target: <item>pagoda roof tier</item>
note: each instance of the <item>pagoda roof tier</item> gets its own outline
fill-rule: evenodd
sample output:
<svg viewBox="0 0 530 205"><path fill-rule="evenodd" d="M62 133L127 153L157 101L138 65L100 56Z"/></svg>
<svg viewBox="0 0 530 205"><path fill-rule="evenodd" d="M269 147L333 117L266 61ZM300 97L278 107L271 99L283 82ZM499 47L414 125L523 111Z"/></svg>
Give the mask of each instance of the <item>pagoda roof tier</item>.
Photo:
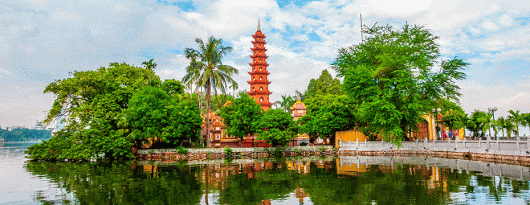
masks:
<svg viewBox="0 0 530 205"><path fill-rule="evenodd" d="M253 80L251 81L247 81L248 84L268 84L272 83L270 81L260 80Z"/></svg>
<svg viewBox="0 0 530 205"><path fill-rule="evenodd" d="M266 44L266 42L262 40L256 40L251 42L253 43L251 44Z"/></svg>
<svg viewBox="0 0 530 205"><path fill-rule="evenodd" d="M269 75L270 73L266 71L265 70L261 71L256 70L256 71L247 72L251 75L258 74L264 74Z"/></svg>
<svg viewBox="0 0 530 205"><path fill-rule="evenodd" d="M256 91L252 91L246 92L250 95L257 94L268 94L268 95L272 94L272 92L265 90L260 90L262 91L254 90Z"/></svg>
<svg viewBox="0 0 530 205"><path fill-rule="evenodd" d="M267 49L263 47L252 47L254 48L249 48L253 51L258 50L267 51Z"/></svg>
<svg viewBox="0 0 530 205"><path fill-rule="evenodd" d="M273 103L267 102L258 102L258 104L262 105L260 106L265 106L272 107Z"/></svg>
<svg viewBox="0 0 530 205"><path fill-rule="evenodd" d="M263 33L259 32L260 33L256 32L257 33L251 36L254 38L258 38L256 37L262 38L266 38L266 37Z"/></svg>
<svg viewBox="0 0 530 205"><path fill-rule="evenodd" d="M265 66L269 66L270 65L265 62L257 62L255 63L249 63L250 66L261 65Z"/></svg>
<svg viewBox="0 0 530 205"><path fill-rule="evenodd" d="M260 54L256 55L250 55L251 58L259 57L267 59L269 57L263 54L260 55Z"/></svg>

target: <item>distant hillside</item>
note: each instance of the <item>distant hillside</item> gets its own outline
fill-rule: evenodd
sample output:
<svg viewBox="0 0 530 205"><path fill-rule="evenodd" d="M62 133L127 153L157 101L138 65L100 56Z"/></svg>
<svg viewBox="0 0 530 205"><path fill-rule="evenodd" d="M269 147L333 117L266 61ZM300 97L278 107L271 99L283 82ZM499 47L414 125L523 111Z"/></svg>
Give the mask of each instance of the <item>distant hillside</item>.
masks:
<svg viewBox="0 0 530 205"><path fill-rule="evenodd" d="M23 141L42 140L46 140L52 137L52 135L51 130L41 130L25 128L14 128L16 129L8 130L0 129L0 138L3 138L6 142L13 141Z"/></svg>

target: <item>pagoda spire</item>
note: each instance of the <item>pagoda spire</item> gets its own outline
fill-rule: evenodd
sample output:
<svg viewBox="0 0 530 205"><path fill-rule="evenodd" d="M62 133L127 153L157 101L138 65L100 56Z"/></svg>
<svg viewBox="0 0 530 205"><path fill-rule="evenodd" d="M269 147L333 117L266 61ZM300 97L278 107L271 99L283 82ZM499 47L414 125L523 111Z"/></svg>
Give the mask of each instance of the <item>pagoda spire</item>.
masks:
<svg viewBox="0 0 530 205"><path fill-rule="evenodd" d="M272 92L268 91L268 86L271 82L267 79L269 74L270 74L267 70L268 65L266 59L269 57L264 53L268 50L263 46L267 43L263 40L267 37L260 31L260 19L258 19L258 29L254 35L251 36L255 39L252 42L253 46L251 49L253 53L250 57L252 58L252 62L248 64L252 67L251 72L247 72L251 75L251 80L246 82L250 85L250 90L248 94L255 99L258 104L260 104L262 109L266 110L271 108L272 104L269 100L269 97Z"/></svg>

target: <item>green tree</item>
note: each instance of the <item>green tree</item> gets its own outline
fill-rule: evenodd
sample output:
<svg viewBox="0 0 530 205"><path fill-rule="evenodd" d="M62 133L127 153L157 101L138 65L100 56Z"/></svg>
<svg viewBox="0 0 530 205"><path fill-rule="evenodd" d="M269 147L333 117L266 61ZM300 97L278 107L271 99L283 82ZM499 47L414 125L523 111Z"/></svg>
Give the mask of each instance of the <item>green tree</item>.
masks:
<svg viewBox="0 0 530 205"><path fill-rule="evenodd" d="M301 133L307 133L311 138L311 142L318 138L330 137L334 143L335 132L354 129L356 120L354 113L356 109L352 99L345 95L335 95L329 94L327 95L318 95L312 98L308 98L305 103L307 110L307 114L298 120L301 126Z"/></svg>
<svg viewBox="0 0 530 205"><path fill-rule="evenodd" d="M357 100L361 123L366 125L365 134L375 133L380 134L387 140L399 143L404 140L406 131L411 130L417 130L417 124L422 120L421 116L427 113L436 106L436 101L443 98L458 101L458 97L461 95L455 81L465 79L465 74L461 71L467 64L463 60L456 58L440 61L439 45L435 42L438 37L432 35L430 31L420 26L405 25L400 29L396 30L389 26L374 26L362 31L369 36L362 44L340 49L339 54L333 64L334 68L337 72L339 77L344 77L344 84L343 88L350 97ZM433 72L436 68L438 68L438 72Z"/></svg>
<svg viewBox="0 0 530 205"><path fill-rule="evenodd" d="M239 92L239 98L234 99L233 103L230 103L220 108L219 115L223 120L224 124L227 126L226 133L229 135L236 136L240 138L242 143L244 137L250 135L255 134L258 129L256 124L260 119L262 112L261 106L249 95L245 92Z"/></svg>
<svg viewBox="0 0 530 205"><path fill-rule="evenodd" d="M167 79L162 83L161 87L168 95L173 96L177 94L184 94L184 86L180 83L182 82L172 79Z"/></svg>
<svg viewBox="0 0 530 205"><path fill-rule="evenodd" d="M448 127L453 130L456 130L465 127L467 114L466 115L464 110L456 103L452 101L445 99L440 99L437 104L441 108L441 112L443 116L443 123Z"/></svg>
<svg viewBox="0 0 530 205"><path fill-rule="evenodd" d="M139 144L143 140L150 138L153 139L156 137L165 143L180 144L187 139L197 139L202 122L199 112L198 106L191 100L189 96L185 98L180 94L176 95L175 98L167 94L162 88L154 87L146 87L134 94L129 102L129 108L124 113L132 131L129 136Z"/></svg>
<svg viewBox="0 0 530 205"><path fill-rule="evenodd" d="M46 140L51 138L52 137L51 130L47 129L45 130L41 130L25 128L16 128L12 130L6 130L0 129L0 139L4 139L6 142L15 141L23 141L42 140Z"/></svg>
<svg viewBox="0 0 530 205"><path fill-rule="evenodd" d="M304 95L305 100L306 99L317 96L318 95L323 95L330 94L339 95L343 94L342 87L342 85L339 79L335 78L333 78L329 72L325 69L324 69L318 79L311 79L306 91Z"/></svg>
<svg viewBox="0 0 530 205"><path fill-rule="evenodd" d="M512 131L513 133L515 127L515 123L514 123L512 118L508 117L505 121L505 124L504 124L506 131L508 137L511 138L512 134Z"/></svg>
<svg viewBox="0 0 530 205"><path fill-rule="evenodd" d="M466 124L466 128L472 132L473 133L473 137L484 137L485 130L487 130L485 122L487 122L483 119L487 118L488 113L487 113L483 111L475 110L471 115L469 119Z"/></svg>
<svg viewBox="0 0 530 205"><path fill-rule="evenodd" d="M528 126L530 130L530 113L525 113L523 114L522 115L522 124L524 124L524 126Z"/></svg>
<svg viewBox="0 0 530 205"><path fill-rule="evenodd" d="M515 129L513 130L516 135L516 137L519 137L519 124L523 122L523 117L520 112L519 110L515 111L511 110L509 110L510 116L508 118L512 121L515 126Z"/></svg>
<svg viewBox="0 0 530 205"><path fill-rule="evenodd" d="M489 129L489 134L491 137L491 132L490 127L491 129L493 121L492 117L492 113L488 112L479 117L478 120L483 126L481 131L484 132L488 131Z"/></svg>
<svg viewBox="0 0 530 205"><path fill-rule="evenodd" d="M226 93L226 89L228 88L227 83L232 83L236 82L232 78L233 74L238 74L238 70L234 67L222 64L222 58L227 54L232 51L232 47L222 45L222 40L210 37L207 44L204 43L202 39L197 38L195 41L199 45L199 49L187 48L184 53L187 58L191 60L190 64L187 68L187 74L184 76L182 81L186 84L196 84L197 87L206 87L206 136L209 136L209 127L210 100L212 88L216 93L219 88L223 94ZM207 142L209 145L209 138L207 138Z"/></svg>
<svg viewBox="0 0 530 205"><path fill-rule="evenodd" d="M157 66L157 64L153 62L155 60L153 59L148 60L150 61L146 61L142 62L142 65L144 65L146 69L152 72L153 73ZM149 83L151 83L151 75L149 75Z"/></svg>
<svg viewBox="0 0 530 205"><path fill-rule="evenodd" d="M29 158L57 160L72 159L93 159L103 155L109 158L134 158L134 154L130 151L135 142L127 137L130 132L130 127L125 123L122 111L128 108L129 101L133 94L145 86L153 71L125 64L111 63L108 68L102 67L95 71L74 72L72 77L54 82L47 86L44 93L52 93L56 95L56 100L43 123L48 124L54 121L59 117L65 116L66 125L65 129L58 132L49 141L28 148ZM155 75L152 79L153 84L160 84L159 78Z"/></svg>
<svg viewBox="0 0 530 205"><path fill-rule="evenodd" d="M502 117L498 117L496 121L495 119L495 126L502 131L503 137L503 138L505 137L504 132L505 127L506 129L506 123L507 123L505 118L501 116Z"/></svg>
<svg viewBox="0 0 530 205"><path fill-rule="evenodd" d="M285 111L285 112L289 112L289 111L292 106L296 101L292 96L284 95L281 96L282 99L278 101L277 101L273 104L279 105L281 109Z"/></svg>
<svg viewBox="0 0 530 205"><path fill-rule="evenodd" d="M182 96L182 87L178 81L169 80L164 83L149 70L124 64L112 63L107 68L103 67L95 71L74 72L72 77L54 82L48 85L44 92L57 95L55 101L44 122L48 124L65 115L66 127L59 131L50 139L39 144L29 147L27 152L30 159L59 160L84 160L97 159L103 156L112 159L134 158L133 148L139 146L139 140L155 136L176 142L184 136L191 137L195 136L199 130L201 121L196 104L187 97ZM151 75L151 84L145 83Z"/></svg>
<svg viewBox="0 0 530 205"><path fill-rule="evenodd" d="M285 146L293 139L297 137L298 130L298 126L290 114L280 109L269 109L264 112L262 118L256 122L257 132L257 140L266 140L268 144L269 144L275 147L279 145Z"/></svg>
<svg viewBox="0 0 530 205"><path fill-rule="evenodd" d="M218 112L226 103L235 101L234 100L234 97L230 95L226 94L218 94L211 97L210 110L213 112Z"/></svg>

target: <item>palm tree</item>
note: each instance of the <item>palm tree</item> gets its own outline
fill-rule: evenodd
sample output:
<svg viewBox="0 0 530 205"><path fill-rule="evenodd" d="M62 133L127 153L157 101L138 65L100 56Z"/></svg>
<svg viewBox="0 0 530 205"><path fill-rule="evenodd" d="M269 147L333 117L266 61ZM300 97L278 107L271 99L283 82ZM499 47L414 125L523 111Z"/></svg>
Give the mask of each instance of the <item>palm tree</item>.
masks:
<svg viewBox="0 0 530 205"><path fill-rule="evenodd" d="M489 137L491 137L491 130L490 128L493 121L492 120L492 114L490 113L485 113L485 114L479 117L478 121L484 125L482 131L483 132L485 132L489 130Z"/></svg>
<svg viewBox="0 0 530 205"><path fill-rule="evenodd" d="M235 93L238 88L238 84L235 82L233 82L230 87L232 90L233 88L233 96L235 99L235 96L236 98Z"/></svg>
<svg viewBox="0 0 530 205"><path fill-rule="evenodd" d="M294 100L292 96L285 95L281 95L282 99L283 100L277 101L273 104L276 104L280 106L285 112L289 112L290 107L296 102L295 99Z"/></svg>
<svg viewBox="0 0 530 205"><path fill-rule="evenodd" d="M153 59L148 60L150 61L146 61L142 62L142 65L144 65L147 71L148 70L153 72L156 68L157 64L153 62L155 60ZM151 75L149 75L149 80L151 86Z"/></svg>
<svg viewBox="0 0 530 205"><path fill-rule="evenodd" d="M506 120L505 118L501 116L502 117L498 117L496 121L495 119L495 125L499 128L501 129L503 135L503 139L505 137L504 132L505 127L506 129Z"/></svg>
<svg viewBox="0 0 530 205"><path fill-rule="evenodd" d="M215 39L214 37L210 37L206 45L202 39L197 38L195 41L199 45L199 49L187 48L185 49L184 53L187 58L191 60L190 65L186 68L187 74L182 78L183 83L187 86L195 85L197 90L198 87L202 87L206 89L206 129L207 143L209 146L209 126L210 100L212 88L216 94L218 89L220 89L222 93L226 93L227 83L236 83L232 78L233 74L238 74L238 70L231 66L223 64L221 60L227 54L233 50L233 48L229 46L222 46L222 39Z"/></svg>
<svg viewBox="0 0 530 205"><path fill-rule="evenodd" d="M296 98L294 99L300 99L298 100L304 101L305 99L305 95L298 90L295 90L295 96Z"/></svg>
<svg viewBox="0 0 530 205"><path fill-rule="evenodd" d="M523 114L522 115L522 123L523 123L525 127L528 126L530 130L530 113L525 113Z"/></svg>
<svg viewBox="0 0 530 205"><path fill-rule="evenodd" d="M505 127L505 128L507 132L507 135L510 139L511 137L512 131L514 131L514 123L512 118L508 117L505 122L506 122Z"/></svg>
<svg viewBox="0 0 530 205"><path fill-rule="evenodd" d="M515 125L515 130L516 137L519 137L519 124L523 121L522 117L520 113L521 112L517 110L517 111L510 110L508 111L511 115L509 117Z"/></svg>

